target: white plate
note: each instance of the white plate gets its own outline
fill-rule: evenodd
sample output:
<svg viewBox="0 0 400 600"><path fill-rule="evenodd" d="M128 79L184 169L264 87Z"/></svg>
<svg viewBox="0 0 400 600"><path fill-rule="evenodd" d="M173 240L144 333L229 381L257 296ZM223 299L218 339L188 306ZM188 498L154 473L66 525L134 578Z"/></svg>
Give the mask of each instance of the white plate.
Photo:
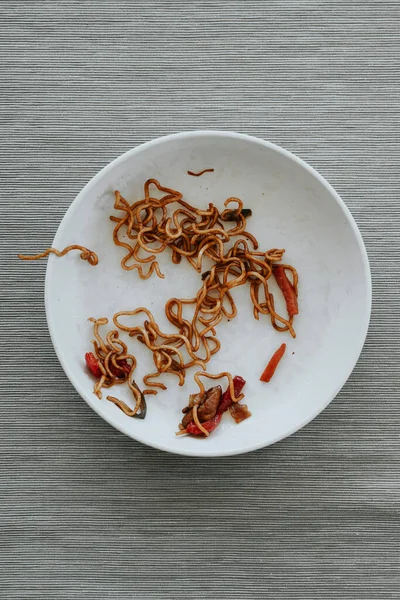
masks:
<svg viewBox="0 0 400 600"><path fill-rule="evenodd" d="M246 452L274 443L304 426L323 410L339 391L355 366L366 336L371 308L371 283L368 259L361 236L351 215L339 196L317 172L292 154L266 141L240 134L214 131L197 131L158 138L129 151L109 164L88 183L69 208L58 229L53 246L59 249L75 242L93 249L99 256L99 266L92 267L73 252L61 259L50 256L46 278L46 310L49 329L56 352L69 379L83 399L103 418L123 433L146 444L169 452L197 456L219 456ZM253 212L247 227L259 240L261 249L286 248L284 260L297 268L299 275L299 314L295 319L296 339L274 330L267 316L253 320L248 285L235 288L234 295L239 313L231 322L222 322L216 330L222 347L208 365L208 372L215 373L226 370L247 379L245 400L254 416L237 426L227 414L218 429L207 439L175 436L182 409L197 389L190 372L184 388L178 387L176 377L168 374L168 390L148 398L147 418L143 421L127 417L104 397L101 401L92 393L93 381L85 369L84 353L91 350L92 326L87 320L90 316L111 318L115 312L145 306L151 310L163 329L173 331L164 314L165 301L171 297L192 297L200 285L200 277L186 261L174 266L167 251L159 258L165 280L155 277L142 282L136 271L125 272L119 265L125 250L116 247L112 242L114 190L118 189L131 202L142 198L144 181L153 176L164 185L178 190L195 206L206 207L210 201L222 209L224 200L230 196L240 197ZM287 352L270 384L259 382L260 375L272 354L283 341L287 343ZM130 339L131 348L138 360L137 381L154 367L149 349ZM120 386L112 390L122 399L130 403L130 391ZM200 170L205 168L216 169L198 178L187 175L187 170Z"/></svg>

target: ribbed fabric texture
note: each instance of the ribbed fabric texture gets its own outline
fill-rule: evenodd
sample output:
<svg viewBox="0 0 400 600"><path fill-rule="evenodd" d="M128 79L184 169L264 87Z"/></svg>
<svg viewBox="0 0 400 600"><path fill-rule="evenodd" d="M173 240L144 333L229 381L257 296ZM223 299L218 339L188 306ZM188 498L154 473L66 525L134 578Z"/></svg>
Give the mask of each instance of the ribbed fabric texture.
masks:
<svg viewBox="0 0 400 600"><path fill-rule="evenodd" d="M399 1L258 0L2 1L0 5L0 110L1 278L0 559L0 598L7 600L199 599L216 600L375 600L400 598L400 430L399 407L400 172ZM322 415L294 436L272 447L249 455L211 460L172 456L141 446L106 425L74 392L57 360L48 335L43 304L45 263L18 263L16 252L34 252L49 246L64 212L84 184L103 166L131 147L162 134L201 128L236 130L265 138L299 154L331 182L351 209L365 239L373 273L374 299L371 327L362 357L342 392Z"/></svg>

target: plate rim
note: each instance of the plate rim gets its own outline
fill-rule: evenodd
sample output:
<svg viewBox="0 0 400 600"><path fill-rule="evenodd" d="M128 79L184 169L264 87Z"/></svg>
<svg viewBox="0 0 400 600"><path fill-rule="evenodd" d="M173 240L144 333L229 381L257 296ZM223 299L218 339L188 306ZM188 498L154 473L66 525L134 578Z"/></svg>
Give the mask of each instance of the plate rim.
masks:
<svg viewBox="0 0 400 600"><path fill-rule="evenodd" d="M70 370L56 339L55 328L51 318L50 299L50 290L53 267L56 263L56 257L51 255L47 263L44 290L46 319L51 340L58 359L68 379L81 398L107 423L130 438L155 449L177 455L208 458L230 456L243 454L270 446L290 436L304 427L322 413L338 394L349 378L359 359L367 337L370 322L372 305L372 280L369 259L363 238L355 220L342 198L323 176L306 162L293 153L272 142L247 134L221 130L200 129L192 131L184 131L155 138L134 147L115 158L94 175L84 186L71 203L60 222L54 237L53 246L57 248L57 240L65 221L75 206L79 203L81 196L86 195L107 172L112 170L116 165L144 149L149 148L160 143L186 138L211 136L238 139L260 144L292 160L307 171L321 183L327 190L343 212L355 236L360 252L362 261L367 294L364 310L363 334L359 336L358 347L354 360L343 379L337 386L326 402L315 411L283 434L278 435L270 441L243 446L232 450L224 450L207 452L206 446L192 449L172 449L167 446L146 440L141 435L133 434L123 425L115 422L112 416L105 416L101 411L101 404L90 401Z"/></svg>

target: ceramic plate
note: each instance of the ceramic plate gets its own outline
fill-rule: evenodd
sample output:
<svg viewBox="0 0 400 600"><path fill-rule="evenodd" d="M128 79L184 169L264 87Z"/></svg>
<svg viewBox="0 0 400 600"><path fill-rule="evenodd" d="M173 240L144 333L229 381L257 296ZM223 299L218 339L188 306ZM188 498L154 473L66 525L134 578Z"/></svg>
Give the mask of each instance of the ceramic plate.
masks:
<svg viewBox="0 0 400 600"><path fill-rule="evenodd" d="M366 337L371 307L371 284L368 260L362 238L350 213L336 192L316 171L294 155L266 141L232 132L197 131L163 137L134 148L108 165L89 182L74 201L60 224L52 246L60 249L72 243L84 245L98 253L99 263L95 268L80 259L78 253L70 253L61 259L50 256L46 278L46 307L49 329L57 355L69 379L83 399L104 419L123 433L150 446L174 453L197 456L217 456L243 453L274 443L301 428L322 411L341 389L355 365ZM205 208L211 202L222 209L224 200L231 196L239 197L254 214L248 221L248 230L256 236L262 249L286 248L284 261L295 266L299 274L299 314L295 319L296 340L273 329L267 315L255 321L247 285L232 290L239 313L235 319L223 321L216 329L222 348L208 363L208 372L228 371L246 378L245 400L253 416L238 425L226 413L220 426L207 439L174 436L189 394L197 391L192 370L188 373L185 386L180 388L174 375L163 376L168 389L148 398L146 420L130 419L104 397L100 401L93 393L93 380L85 368L84 353L91 350L92 326L87 317L111 317L115 312L145 306L151 310L162 329L173 332L164 314L165 302L171 297L193 297L201 284L200 275L185 261L174 265L167 250L159 257L165 279L140 280L137 271L124 271L119 264L125 250L115 246L112 239L114 190L118 189L131 203L143 197L143 183L149 178L156 178L164 185L181 191L190 204ZM128 338L131 350L139 360L135 378L141 384L142 375L154 371L151 352L141 344ZM270 357L283 341L287 343L287 350L272 381L268 384L260 382L260 376ZM131 404L130 390L118 385L111 392ZM188 176L187 170L198 171L211 167L215 171L199 177Z"/></svg>

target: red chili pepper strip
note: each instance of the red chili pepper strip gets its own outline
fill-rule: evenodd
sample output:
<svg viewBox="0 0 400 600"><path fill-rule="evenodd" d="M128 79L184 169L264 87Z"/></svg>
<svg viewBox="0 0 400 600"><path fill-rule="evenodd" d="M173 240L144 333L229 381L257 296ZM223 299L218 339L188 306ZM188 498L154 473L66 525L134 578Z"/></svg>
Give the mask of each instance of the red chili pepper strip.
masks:
<svg viewBox="0 0 400 600"><path fill-rule="evenodd" d="M100 369L99 366L98 360L96 358L93 353L89 352L85 354L85 359L87 367L92 374L97 378L100 378L102 374Z"/></svg>
<svg viewBox="0 0 400 600"><path fill-rule="evenodd" d="M118 361L118 365L120 366L122 370L117 369L113 366L115 365L110 365L110 370L113 374L114 376L119 377L122 375L122 371L128 374L129 374L131 370L131 366L129 364L126 359L121 359L123 360Z"/></svg>
<svg viewBox="0 0 400 600"><path fill-rule="evenodd" d="M285 271L284 267L278 265L273 267L273 274L277 283L283 294L286 304L288 315L291 316L298 314L298 304L295 289L293 285L288 278Z"/></svg>
<svg viewBox="0 0 400 600"><path fill-rule="evenodd" d="M277 367L286 350L286 345L287 344L283 343L278 350L274 353L265 369L260 378L260 381L265 382L269 382L274 374Z"/></svg>
<svg viewBox="0 0 400 600"><path fill-rule="evenodd" d="M120 361L119 362L120 366L122 367L125 372L125 373L129 374L131 371L131 365L126 361L128 360L124 359Z"/></svg>
<svg viewBox="0 0 400 600"><path fill-rule="evenodd" d="M223 394L219 405L217 414L211 419L202 423L202 426L209 432L213 431L219 424L221 420L223 414L229 407L232 403L232 399L230 394L229 387ZM239 376L235 376L233 379L235 396L237 397L241 392L246 382L243 378ZM203 432L197 427L193 421L191 421L186 428L186 433L194 435L203 435Z"/></svg>
<svg viewBox="0 0 400 600"><path fill-rule="evenodd" d="M205 422L201 425L209 432L213 431L219 424L221 420L223 412L218 412L213 418ZM204 435L203 433L196 425L192 420L186 428L186 433L194 435Z"/></svg>
<svg viewBox="0 0 400 600"><path fill-rule="evenodd" d="M230 394L229 387L224 393L221 399L218 409L218 413L222 413L226 411L232 403L232 399ZM246 382L241 376L235 376L233 379L234 388L235 396L238 397L242 390Z"/></svg>

